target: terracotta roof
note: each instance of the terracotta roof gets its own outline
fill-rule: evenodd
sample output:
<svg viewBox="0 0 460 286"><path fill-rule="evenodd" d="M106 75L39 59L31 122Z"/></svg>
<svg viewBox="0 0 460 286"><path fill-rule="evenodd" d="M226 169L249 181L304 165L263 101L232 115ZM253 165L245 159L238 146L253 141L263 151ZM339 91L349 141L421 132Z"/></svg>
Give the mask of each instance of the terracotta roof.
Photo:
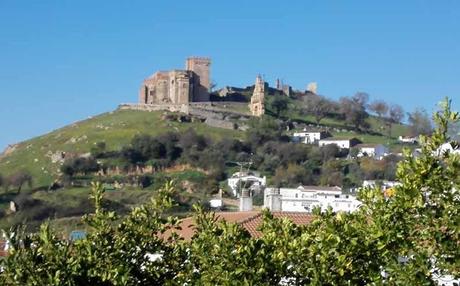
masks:
<svg viewBox="0 0 460 286"><path fill-rule="evenodd" d="M223 219L227 222L232 223L236 223L242 226L249 232L252 237L261 237L261 232L257 230L261 224L263 219L262 212L258 211L247 211L245 212L217 212L215 213L218 219L219 220ZM310 214L298 212L271 212L275 218L286 218L290 220L294 223L298 225L305 225L309 223L313 220L313 216ZM181 237L188 241L191 239L195 232L194 223L192 216L187 218L183 219L180 223L181 230L176 231Z"/></svg>
<svg viewBox="0 0 460 286"><path fill-rule="evenodd" d="M4 240L0 240L0 257L4 257L8 255L8 251L6 250L5 249L7 242Z"/></svg>

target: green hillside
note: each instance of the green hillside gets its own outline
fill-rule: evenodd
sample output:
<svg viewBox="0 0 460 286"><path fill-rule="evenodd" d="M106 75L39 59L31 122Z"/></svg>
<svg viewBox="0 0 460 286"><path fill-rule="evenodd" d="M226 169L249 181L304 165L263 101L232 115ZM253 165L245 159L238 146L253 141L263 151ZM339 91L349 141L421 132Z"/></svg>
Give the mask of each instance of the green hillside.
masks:
<svg viewBox="0 0 460 286"><path fill-rule="evenodd" d="M6 178L22 170L28 171L32 177L32 189L25 185L19 194L16 188L0 188L0 229L25 222L29 227L36 228L44 219L51 218L53 226L64 234L80 226L77 217L93 210L89 198L89 187L69 185L56 191L49 191L48 187L56 180L61 179L60 170L63 161L61 154L65 153L66 158L77 157L88 153L98 142L104 142L107 148L106 152L118 151L130 144L134 136L140 134L159 135L172 131L182 134L191 128L199 135L205 135L217 142L224 138L231 139L247 139L245 131L212 127L198 120L179 122L170 113L162 111L152 112L125 110L116 110L77 122L44 135L17 144L0 157L0 174ZM176 199L180 204L172 211L182 215L189 211L192 203L208 201L212 190L216 190L216 185L209 185L209 171L194 167L181 168L180 161L177 167L149 174L152 184L142 189L128 185L106 192L107 207L123 214L131 207L142 203L155 193L154 191L166 181L172 179L179 183L179 192ZM390 146L393 151L399 152L403 145L397 143L396 136L407 134L407 125L393 124L392 137L388 137L385 122L371 115L367 120L371 128L362 132L355 131L343 121L331 117L323 119L318 127L327 128L334 137L355 137L366 143L382 143ZM258 122L255 126L264 127L258 124L267 120L282 125L288 122L297 122L298 126L317 126L312 116L301 114L296 108L296 101L290 98L288 108L281 114L280 119L273 118L269 105L267 109L269 115L260 121L239 121L238 125L249 125ZM262 146L252 146L256 157L265 162L261 170L271 181L276 174L275 170L280 163L280 154L264 154ZM223 171L227 177L238 170L235 166L225 163ZM16 212L10 212L9 207L10 201L14 201L20 209ZM289 152L291 147L285 148L283 144L292 144L280 141L278 146L282 152ZM220 188L227 189L224 179L217 179ZM289 135L294 131L283 128L280 135ZM94 174L84 179L87 183L96 178ZM128 175L122 174L113 177L115 181ZM321 168L328 172L327 166L319 164L316 168ZM304 150L310 152L308 146L297 146ZM315 180L319 183L324 182L318 175ZM341 158L343 166L347 165L346 158ZM237 153L230 161L236 161ZM308 169L311 162L303 166ZM304 157L300 152L296 156ZM252 132L259 129L255 127ZM244 112L248 110L237 110Z"/></svg>
<svg viewBox="0 0 460 286"><path fill-rule="evenodd" d="M197 122L184 123L162 120L163 112L150 112L123 110L112 111L70 125L41 136L19 143L11 153L0 158L0 174L8 175L22 169L27 170L32 174L35 186L49 185L57 177L60 164L52 162L51 155L57 152L79 153L80 154L89 152L91 147L98 142L105 142L109 149L117 150L128 144L134 135L144 133L142 134L156 135L170 131L182 131L192 128L199 134L204 134L217 139L225 137L239 138L244 134L240 131L211 127L203 123Z"/></svg>

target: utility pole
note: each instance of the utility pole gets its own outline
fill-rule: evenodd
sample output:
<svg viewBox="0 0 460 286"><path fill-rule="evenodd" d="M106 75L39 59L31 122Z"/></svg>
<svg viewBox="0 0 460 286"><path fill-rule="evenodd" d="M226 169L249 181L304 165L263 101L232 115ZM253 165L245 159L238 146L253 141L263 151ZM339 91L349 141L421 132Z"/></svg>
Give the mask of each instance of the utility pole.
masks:
<svg viewBox="0 0 460 286"><path fill-rule="evenodd" d="M241 178L243 177L243 167L247 165L246 173L247 172L248 172L253 162L252 163L252 159L251 161L245 162L235 162L239 167L240 165L239 179L240 177L238 184L239 182L239 189L240 193L242 191L242 187L245 188L247 183L246 181L243 187Z"/></svg>

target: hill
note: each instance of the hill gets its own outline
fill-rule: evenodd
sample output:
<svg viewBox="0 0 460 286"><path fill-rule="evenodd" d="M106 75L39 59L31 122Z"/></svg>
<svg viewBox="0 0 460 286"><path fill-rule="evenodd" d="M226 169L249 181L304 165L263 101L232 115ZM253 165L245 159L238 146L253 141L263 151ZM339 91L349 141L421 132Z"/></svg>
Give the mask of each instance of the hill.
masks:
<svg viewBox="0 0 460 286"><path fill-rule="evenodd" d="M85 154L98 142L105 142L108 147L117 150L128 144L136 134L158 135L170 131L177 131L181 132L191 128L199 134L205 134L213 138L219 139L224 137L239 138L243 136L243 132L234 130L212 127L200 122L191 122L185 123L162 120L162 116L166 112L149 112L125 110L118 110L106 113L83 120L41 136L17 144L9 151L0 157L0 174L7 175L23 169L28 170L33 176L35 186L43 186L51 184L59 172L61 152L65 152L69 157L69 154Z"/></svg>
<svg viewBox="0 0 460 286"><path fill-rule="evenodd" d="M182 134L191 128L197 133L218 141L222 139L245 139L247 134L240 130L212 127L200 120L177 120L177 114L163 111L152 111L117 110L89 118L69 125L46 134L17 144L0 156L0 174L6 177L19 171L26 170L32 175L33 181L32 189L25 187L19 195L14 188L0 193L0 229L23 222L34 228L46 218L53 218L52 224L66 233L80 225L74 217L92 211L88 198L89 190L87 186L61 188L57 191L48 191L49 186L61 176L60 169L65 159L87 155L98 142L105 142L109 152L118 151L130 144L135 135L144 134L155 136L172 131ZM182 214L188 211L191 204L209 199L211 189L216 189L215 185L207 185L206 180L209 174L199 168L179 165L151 175L153 184L147 188L141 189L129 185L106 193L109 208L124 213L132 206L145 202L165 180L174 179L181 183L182 192L178 194L179 206L173 211ZM312 116L303 114L297 109L296 99L288 99L287 109L281 113L280 119L276 119L270 107L270 97L267 104L267 116L261 120L274 120L285 124L291 121L296 127L307 126L327 128L334 137L355 137L366 143L381 143L391 146L393 150L398 151L402 148L394 137L407 133L407 126L394 123L392 137L385 136L385 121L371 115L367 120L369 127L366 131L359 132L346 125L344 121L333 117L325 117L318 126ZM259 160L268 160L261 171L270 178L275 175L275 169L280 162L276 154L263 155L263 149L257 149ZM247 112L247 104L240 104L234 106L235 112L243 113ZM226 166L223 172L228 176L237 170L234 166ZM8 208L12 200L18 205L19 211L12 213ZM241 119L237 124L244 125L250 124L246 119ZM289 135L293 130L283 129L283 135ZM191 191L191 185L199 186L197 191ZM220 179L220 187L225 188L225 181Z"/></svg>

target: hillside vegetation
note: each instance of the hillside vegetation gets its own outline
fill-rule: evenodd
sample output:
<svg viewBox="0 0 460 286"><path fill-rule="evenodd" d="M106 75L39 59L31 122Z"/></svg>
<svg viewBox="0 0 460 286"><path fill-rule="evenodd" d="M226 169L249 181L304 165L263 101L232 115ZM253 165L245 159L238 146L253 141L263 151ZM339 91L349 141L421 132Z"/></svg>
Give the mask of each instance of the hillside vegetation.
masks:
<svg viewBox="0 0 460 286"><path fill-rule="evenodd" d="M118 150L127 145L135 135L140 134L158 135L170 131L182 132L190 128L194 129L199 134L205 134L213 138L219 139L224 137L241 138L244 134L240 131L211 127L202 123L196 122L184 123L161 120L163 112L150 112L123 110L112 111L70 125L41 136L17 144L11 152L0 157L0 173L6 176L20 170L28 170L33 176L35 186L47 186L55 180L59 172L60 164L52 161L52 155L62 151L71 154L79 154L88 153L97 142L104 142L112 150Z"/></svg>
<svg viewBox="0 0 460 286"><path fill-rule="evenodd" d="M355 127L341 117L338 104L319 122L316 117L301 108L302 99L277 95L267 96L265 117L247 120L242 117L235 123L246 127L247 131L212 127L199 120L177 120L171 113L162 111L152 112L125 110L117 110L83 120L41 136L16 144L0 157L0 173L5 179L23 171L27 173L19 187L13 185L5 187L0 195L0 229L23 222L33 228L46 218L53 218L53 225L66 233L80 224L72 217L93 211L88 200L90 181L102 180L110 191L105 194L110 209L125 213L132 207L145 201L158 186L171 179L179 182L180 191L176 199L180 204L172 211L183 215L188 212L193 203L204 203L220 188L226 189L225 179L239 169L234 162L251 160L253 169L259 171L269 179L269 183L278 186L294 186L300 184L339 185L347 188L359 186L363 179L393 178L395 165L398 159L393 157L380 162L369 159L359 161L347 160L347 154L331 146L321 148L288 142L289 137L295 129L306 127L326 129L335 137L357 138L364 143L380 143L390 146L393 151L400 152L402 145L397 143L396 136L408 134L408 126L393 121L391 136L387 134L388 120L368 114L360 124L366 128ZM100 168L122 169L121 173L110 173L100 177L95 171ZM156 166L151 173L132 173L132 169ZM76 164L94 164L83 172L74 169ZM10 201L15 201L17 212L9 210ZM105 146L97 157L93 150ZM248 112L241 103L237 112ZM178 150L177 155L171 155L168 150ZM82 156L89 160L74 161ZM151 151L153 145L160 149Z"/></svg>

